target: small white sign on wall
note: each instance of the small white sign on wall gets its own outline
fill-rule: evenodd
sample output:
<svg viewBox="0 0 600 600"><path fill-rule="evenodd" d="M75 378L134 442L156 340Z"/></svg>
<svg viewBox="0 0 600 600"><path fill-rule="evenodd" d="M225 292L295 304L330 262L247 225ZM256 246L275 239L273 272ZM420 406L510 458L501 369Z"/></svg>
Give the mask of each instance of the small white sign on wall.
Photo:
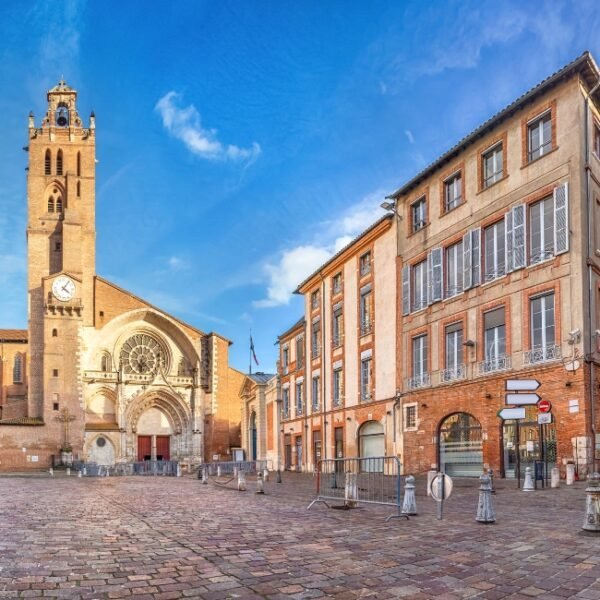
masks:
<svg viewBox="0 0 600 600"><path fill-rule="evenodd" d="M31 462L39 462L39 457L36 455L32 455L31 458Z"/></svg>
<svg viewBox="0 0 600 600"><path fill-rule="evenodd" d="M569 413L578 413L579 411L579 403L578 399L571 399L573 400L569 400Z"/></svg>

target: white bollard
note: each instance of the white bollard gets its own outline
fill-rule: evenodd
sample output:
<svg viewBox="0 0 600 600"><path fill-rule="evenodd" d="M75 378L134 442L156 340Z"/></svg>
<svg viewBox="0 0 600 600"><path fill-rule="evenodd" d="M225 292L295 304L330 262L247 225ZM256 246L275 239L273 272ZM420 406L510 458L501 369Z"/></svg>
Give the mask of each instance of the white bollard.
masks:
<svg viewBox="0 0 600 600"><path fill-rule="evenodd" d="M559 488L560 482L560 471L558 467L554 467L551 471L551 488Z"/></svg>
<svg viewBox="0 0 600 600"><path fill-rule="evenodd" d="M71 471L70 467L67 467L66 470L66 475L69 476L71 475Z"/></svg>
<svg viewBox="0 0 600 600"><path fill-rule="evenodd" d="M257 474L256 487L256 494L264 494L264 490L263 479L261 472Z"/></svg>
<svg viewBox="0 0 600 600"><path fill-rule="evenodd" d="M436 476L437 475L437 471L433 469L432 469L428 471L427 476L427 496L431 496L431 483Z"/></svg>
<svg viewBox="0 0 600 600"><path fill-rule="evenodd" d="M176 472L176 477L181 477L181 467L179 463L177 463Z"/></svg>
<svg viewBox="0 0 600 600"><path fill-rule="evenodd" d="M488 475L482 475L480 478L480 488L478 506L477 510L476 521L482 523L495 523L495 516L492 498L492 490L491 477Z"/></svg>
<svg viewBox="0 0 600 600"><path fill-rule="evenodd" d="M53 477L54 475L54 471L52 467L50 468L49 469L49 475Z"/></svg>
<svg viewBox="0 0 600 600"><path fill-rule="evenodd" d="M221 477L221 467L219 464L217 467L217 477Z"/></svg>
<svg viewBox="0 0 600 600"><path fill-rule="evenodd" d="M87 476L87 469L84 465L83 470L83 476Z"/></svg>
<svg viewBox="0 0 600 600"><path fill-rule="evenodd" d="M531 467L527 467L525 471L525 477L522 489L522 491L527 492L535 491L535 488L532 475L532 471Z"/></svg>
<svg viewBox="0 0 600 600"><path fill-rule="evenodd" d="M567 463L566 468L566 485L573 485L575 480L575 465L572 463Z"/></svg>
<svg viewBox="0 0 600 600"><path fill-rule="evenodd" d="M106 466L106 477L109 477L109 468L110 467Z"/></svg>
<svg viewBox="0 0 600 600"><path fill-rule="evenodd" d="M415 493L415 480L414 476L410 475L405 479L405 492L401 512L408 515L417 515L417 511Z"/></svg>
<svg viewBox="0 0 600 600"><path fill-rule="evenodd" d="M587 531L600 532L600 474L594 473L589 476L586 492L586 512L582 528Z"/></svg>
<svg viewBox="0 0 600 600"><path fill-rule="evenodd" d="M82 478L82 471L80 471L82 470L78 471L78 475L77 476L78 478Z"/></svg>
<svg viewBox="0 0 600 600"><path fill-rule="evenodd" d="M238 475L239 470L237 466L234 466L233 471L233 476L235 477L239 476Z"/></svg>
<svg viewBox="0 0 600 600"><path fill-rule="evenodd" d="M238 490L241 491L246 491L246 481L245 474L241 469L238 474Z"/></svg>
<svg viewBox="0 0 600 600"><path fill-rule="evenodd" d="M206 467L202 469L202 483L203 485L207 485L208 483L208 467L207 469Z"/></svg>
<svg viewBox="0 0 600 600"><path fill-rule="evenodd" d="M345 494L345 506L349 508L354 508L357 506L358 494L358 490L357 477L356 473L346 473Z"/></svg>
<svg viewBox="0 0 600 600"><path fill-rule="evenodd" d="M263 480L264 482L268 482L269 478L269 472L267 468L265 467L263 471Z"/></svg>

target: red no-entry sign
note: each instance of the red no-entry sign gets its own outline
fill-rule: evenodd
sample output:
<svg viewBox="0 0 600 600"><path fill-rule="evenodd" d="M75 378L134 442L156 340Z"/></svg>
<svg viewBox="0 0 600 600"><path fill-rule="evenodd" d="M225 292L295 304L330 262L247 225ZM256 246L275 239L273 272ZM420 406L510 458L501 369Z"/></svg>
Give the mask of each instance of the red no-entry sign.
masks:
<svg viewBox="0 0 600 600"><path fill-rule="evenodd" d="M550 402L550 401L541 399L537 404L538 410L542 413L547 413L551 411L552 406Z"/></svg>

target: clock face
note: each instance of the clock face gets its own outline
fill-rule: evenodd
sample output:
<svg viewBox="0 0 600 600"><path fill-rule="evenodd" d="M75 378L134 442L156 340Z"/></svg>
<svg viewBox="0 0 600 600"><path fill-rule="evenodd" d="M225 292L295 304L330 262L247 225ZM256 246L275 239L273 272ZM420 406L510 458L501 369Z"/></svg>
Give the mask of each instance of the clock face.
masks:
<svg viewBox="0 0 600 600"><path fill-rule="evenodd" d="M159 343L152 337L146 334L136 334L127 340L123 346L120 353L120 357L125 373L134 374L155 374L159 367L165 369L165 355Z"/></svg>
<svg viewBox="0 0 600 600"><path fill-rule="evenodd" d="M75 283L68 277L63 275L55 279L52 285L52 292L56 299L65 302L73 298L75 291Z"/></svg>

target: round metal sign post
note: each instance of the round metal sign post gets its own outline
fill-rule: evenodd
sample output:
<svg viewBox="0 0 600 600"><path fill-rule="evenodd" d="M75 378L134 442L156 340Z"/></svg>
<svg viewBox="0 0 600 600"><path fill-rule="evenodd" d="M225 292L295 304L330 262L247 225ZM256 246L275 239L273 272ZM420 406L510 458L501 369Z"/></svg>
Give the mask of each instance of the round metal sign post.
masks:
<svg viewBox="0 0 600 600"><path fill-rule="evenodd" d="M434 500L438 503L437 510L437 517L440 521L443 516L443 501L451 496L453 485L453 481L447 474L440 472L432 479L430 486L430 493Z"/></svg>
<svg viewBox="0 0 600 600"><path fill-rule="evenodd" d="M538 410L542 413L549 413L551 410L552 406L549 400L539 400L537 404Z"/></svg>

